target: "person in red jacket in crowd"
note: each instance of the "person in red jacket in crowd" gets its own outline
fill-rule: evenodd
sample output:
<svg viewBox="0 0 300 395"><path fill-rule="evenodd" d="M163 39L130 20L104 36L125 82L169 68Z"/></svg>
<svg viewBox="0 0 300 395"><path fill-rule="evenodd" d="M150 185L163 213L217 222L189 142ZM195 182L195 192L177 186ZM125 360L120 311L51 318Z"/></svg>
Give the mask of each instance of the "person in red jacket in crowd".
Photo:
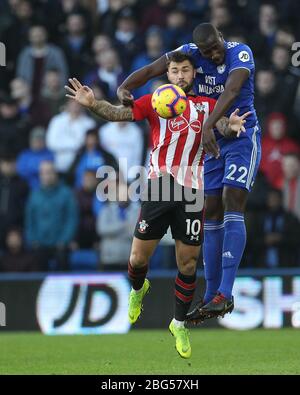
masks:
<svg viewBox="0 0 300 395"><path fill-rule="evenodd" d="M260 167L261 170L264 174L272 187L281 189L281 186L283 173L282 168L282 162L283 156L287 153L300 153L300 145L286 135L287 131L287 119L283 113L275 112L269 114L266 123L266 133L262 140L262 157Z"/></svg>

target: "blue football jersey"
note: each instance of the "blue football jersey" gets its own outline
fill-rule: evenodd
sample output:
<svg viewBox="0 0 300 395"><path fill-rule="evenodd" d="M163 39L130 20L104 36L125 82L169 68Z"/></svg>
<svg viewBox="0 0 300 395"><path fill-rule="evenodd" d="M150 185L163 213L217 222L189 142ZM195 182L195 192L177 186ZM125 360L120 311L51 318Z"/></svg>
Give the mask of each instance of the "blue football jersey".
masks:
<svg viewBox="0 0 300 395"><path fill-rule="evenodd" d="M241 109L239 115L241 115L248 111L252 111L252 114L247 117L245 127L246 129L250 130L257 124L257 118L254 106L254 78L255 66L252 51L247 45L241 43L225 41L225 57L223 65L217 65L210 60L202 56L197 46L193 43L185 44L177 49L193 57L197 71L195 79L194 89L196 94L213 98L217 100L225 89L225 85L230 72L237 69L242 68L249 70L249 76L242 87L239 95L233 104L231 108L227 111L226 116L228 116L237 108Z"/></svg>

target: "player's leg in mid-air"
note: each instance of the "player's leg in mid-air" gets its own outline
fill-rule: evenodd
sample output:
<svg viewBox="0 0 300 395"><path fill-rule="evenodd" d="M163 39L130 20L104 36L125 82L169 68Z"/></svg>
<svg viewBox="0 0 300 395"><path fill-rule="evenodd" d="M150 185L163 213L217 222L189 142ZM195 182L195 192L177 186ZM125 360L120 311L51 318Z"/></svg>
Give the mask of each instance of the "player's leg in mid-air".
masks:
<svg viewBox="0 0 300 395"><path fill-rule="evenodd" d="M200 246L193 246L185 244L181 240L176 240L176 255L178 271L175 281L175 295L174 317L169 326L169 330L176 340L176 349L181 357L188 358L191 356L191 347L189 337L189 333L185 325L186 316L192 302L196 285L196 265L200 250Z"/></svg>
<svg viewBox="0 0 300 395"><path fill-rule="evenodd" d="M160 240L141 240L135 237L134 238L132 244L131 252L130 257L128 264L128 277L132 287L129 298L129 302L128 313L129 321L132 325L136 322L140 315L142 310L142 303L144 296L148 293L150 286L150 282L146 278L148 267L149 260L153 253L159 241Z"/></svg>
<svg viewBox="0 0 300 395"><path fill-rule="evenodd" d="M168 202L146 200L142 202L140 215L135 228L134 236L128 266L128 277L132 287L129 298L129 303L128 314L131 325L136 322L140 315L142 310L142 302L144 297L149 290L150 286L150 282L146 278L149 260L160 240L167 231L169 224L169 219L170 203ZM161 181L148 181L148 193L151 193L151 183L155 184Z"/></svg>
<svg viewBox="0 0 300 395"><path fill-rule="evenodd" d="M178 270L175 282L175 290L174 317L169 326L170 331L176 340L176 349L181 357L188 358L191 356L191 347L189 339L189 333L185 326L186 315L191 305L193 299L196 286L196 277L197 263L200 251L200 247L202 242L203 198L199 198L199 202L200 210L195 204L195 210L189 211L184 201L177 204L175 208L171 223L171 231L176 243L176 257Z"/></svg>
<svg viewBox="0 0 300 395"><path fill-rule="evenodd" d="M227 312L231 312L233 308L232 290L237 271L246 245L246 230L244 220L244 215L248 194L254 182L261 156L259 134L259 127L254 127L250 138L232 140L221 146L221 159L209 158L206 173L205 184L214 185L215 189L209 190L205 205L206 213L204 239L204 251L205 275L207 288L203 303L198 304L188 316L188 320L199 322L206 318L217 316L222 316ZM222 174L222 184L220 185L220 174Z"/></svg>

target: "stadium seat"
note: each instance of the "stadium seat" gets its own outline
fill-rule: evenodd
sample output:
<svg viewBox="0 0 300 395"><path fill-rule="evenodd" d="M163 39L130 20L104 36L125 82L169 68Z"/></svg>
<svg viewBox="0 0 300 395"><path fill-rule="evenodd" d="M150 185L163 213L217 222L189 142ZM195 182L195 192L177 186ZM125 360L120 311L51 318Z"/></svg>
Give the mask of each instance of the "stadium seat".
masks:
<svg viewBox="0 0 300 395"><path fill-rule="evenodd" d="M87 249L82 249L84 250L79 250L71 252L70 257L70 270L73 271L95 271L97 270L98 260L98 254L96 251Z"/></svg>

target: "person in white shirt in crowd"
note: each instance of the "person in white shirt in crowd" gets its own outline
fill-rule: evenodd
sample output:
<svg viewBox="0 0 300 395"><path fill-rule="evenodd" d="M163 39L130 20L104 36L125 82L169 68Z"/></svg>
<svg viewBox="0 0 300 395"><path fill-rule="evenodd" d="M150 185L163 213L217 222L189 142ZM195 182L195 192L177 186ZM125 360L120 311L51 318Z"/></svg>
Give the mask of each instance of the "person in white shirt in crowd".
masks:
<svg viewBox="0 0 300 395"><path fill-rule="evenodd" d="M98 235L100 238L100 269L109 270L127 270L127 266L130 254L133 233L140 209L140 203L130 201L128 197L128 189L126 184L115 185L116 181L112 180L110 185L110 189L113 194L116 187L117 193L117 201L108 200L102 204L97 217L96 228Z"/></svg>
<svg viewBox="0 0 300 395"><path fill-rule="evenodd" d="M135 178L136 174L130 174L130 169L134 166L138 166L143 165L144 139L144 132L139 126L131 122L110 122L99 128L99 139L101 146L118 160L122 159L119 164L122 177L129 182Z"/></svg>
<svg viewBox="0 0 300 395"><path fill-rule="evenodd" d="M79 104L72 100L68 100L64 111L51 119L47 132L46 143L48 149L54 152L56 170L63 174L67 172L74 159L77 152L84 142L86 131L96 126L95 121L85 113L84 109Z"/></svg>

